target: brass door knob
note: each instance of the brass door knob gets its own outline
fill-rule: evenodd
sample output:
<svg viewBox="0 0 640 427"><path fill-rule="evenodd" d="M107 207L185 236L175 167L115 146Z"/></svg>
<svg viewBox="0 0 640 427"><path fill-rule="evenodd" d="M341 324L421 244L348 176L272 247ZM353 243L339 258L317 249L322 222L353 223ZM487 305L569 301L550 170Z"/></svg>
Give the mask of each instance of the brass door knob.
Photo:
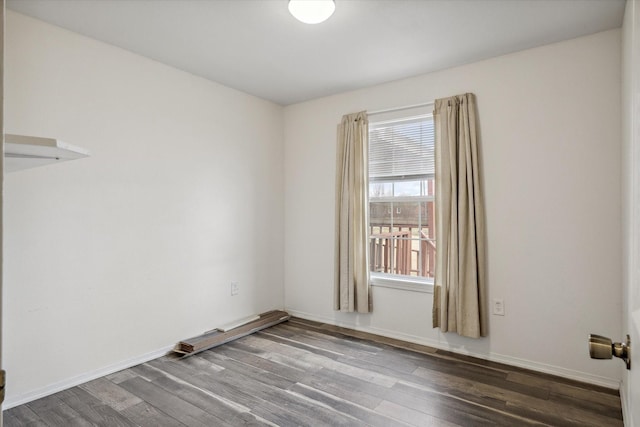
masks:
<svg viewBox="0 0 640 427"><path fill-rule="evenodd" d="M589 339L589 349L590 357L594 359L610 359L614 356L622 359L626 364L628 369L630 369L631 360L630 355L630 337L627 335L625 344L619 342L613 343L610 338L594 334L590 334Z"/></svg>

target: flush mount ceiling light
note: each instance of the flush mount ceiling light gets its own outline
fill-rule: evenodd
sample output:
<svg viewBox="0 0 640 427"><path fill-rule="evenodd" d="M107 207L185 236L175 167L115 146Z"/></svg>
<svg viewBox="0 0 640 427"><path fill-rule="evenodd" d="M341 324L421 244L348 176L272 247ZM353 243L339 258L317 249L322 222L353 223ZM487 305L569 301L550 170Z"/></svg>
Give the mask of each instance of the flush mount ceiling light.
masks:
<svg viewBox="0 0 640 427"><path fill-rule="evenodd" d="M333 13L335 9L335 4L334 0L289 0L288 8L290 12L295 18L304 23L311 24L315 24L320 23L328 19Z"/></svg>

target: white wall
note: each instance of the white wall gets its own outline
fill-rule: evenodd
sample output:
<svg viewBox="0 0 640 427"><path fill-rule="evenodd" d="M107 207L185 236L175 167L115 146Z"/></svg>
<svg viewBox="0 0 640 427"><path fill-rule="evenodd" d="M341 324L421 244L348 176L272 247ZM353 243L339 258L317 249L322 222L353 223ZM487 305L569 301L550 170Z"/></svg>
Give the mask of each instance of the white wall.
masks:
<svg viewBox="0 0 640 427"><path fill-rule="evenodd" d="M623 46L622 125L622 201L623 287L622 292L624 312L622 329L623 335L615 339L623 339L627 332L630 336L633 350L640 340L640 132L640 3L636 0L627 0L622 35ZM632 351L632 371L623 370L623 383L621 387L621 393L625 425L631 427L640 423L640 405L631 403L640 401L640 359L640 352Z"/></svg>
<svg viewBox="0 0 640 427"><path fill-rule="evenodd" d="M145 358L153 357L179 341L234 319L283 306L283 124L281 107L133 54L8 11L6 57L6 132L53 137L91 150L90 158L8 174L5 183L5 244L4 352L9 379L5 408ZM240 295L230 297L230 281L240 282Z"/></svg>
<svg viewBox="0 0 640 427"><path fill-rule="evenodd" d="M293 314L486 357L616 388L621 375L618 363L589 360L586 340L589 332L621 335L620 140L620 96L621 84L620 29L550 45L447 70L290 106L285 108L285 307ZM343 314L332 310L335 147L336 126L343 114L415 104L471 91L477 95L481 128L488 238L488 278L490 298L505 298L506 316L490 316L489 337L475 341L431 329L432 294L374 287L374 313L367 315Z"/></svg>

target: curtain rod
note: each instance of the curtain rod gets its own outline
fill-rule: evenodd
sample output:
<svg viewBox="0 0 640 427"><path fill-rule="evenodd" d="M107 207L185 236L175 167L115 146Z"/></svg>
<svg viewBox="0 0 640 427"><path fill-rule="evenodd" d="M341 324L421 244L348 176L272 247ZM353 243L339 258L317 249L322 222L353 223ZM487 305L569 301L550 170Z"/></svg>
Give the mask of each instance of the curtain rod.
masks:
<svg viewBox="0 0 640 427"><path fill-rule="evenodd" d="M433 106L435 101L431 101L429 102L423 103L404 106L385 109L371 111L367 111L367 115L374 115L391 112L399 111L409 109L422 107L429 106Z"/></svg>

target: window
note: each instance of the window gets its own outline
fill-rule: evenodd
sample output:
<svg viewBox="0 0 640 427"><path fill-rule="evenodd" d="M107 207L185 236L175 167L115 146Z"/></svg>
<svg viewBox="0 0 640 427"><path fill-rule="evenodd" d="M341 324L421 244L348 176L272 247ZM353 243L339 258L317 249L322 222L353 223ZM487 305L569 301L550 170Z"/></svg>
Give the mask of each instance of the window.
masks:
<svg viewBox="0 0 640 427"><path fill-rule="evenodd" d="M436 245L434 223L435 168L434 163L434 128L432 114L404 111L402 117L371 117L369 127L369 187L370 267L372 284L419 290L430 290L433 283Z"/></svg>

